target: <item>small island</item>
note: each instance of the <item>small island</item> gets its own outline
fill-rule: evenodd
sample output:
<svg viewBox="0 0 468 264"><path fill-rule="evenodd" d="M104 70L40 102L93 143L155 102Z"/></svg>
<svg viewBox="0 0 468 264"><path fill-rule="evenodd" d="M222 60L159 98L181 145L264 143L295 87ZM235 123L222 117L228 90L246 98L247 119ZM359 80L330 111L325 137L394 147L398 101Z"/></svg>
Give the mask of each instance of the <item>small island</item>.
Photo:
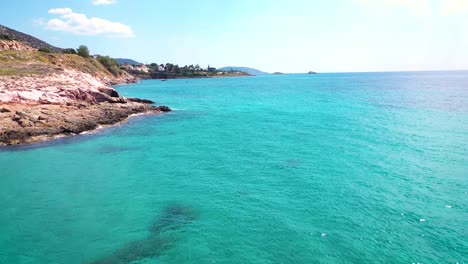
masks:
<svg viewBox="0 0 468 264"><path fill-rule="evenodd" d="M306 74L318 74L316 73L318 72L310 71Z"/></svg>
<svg viewBox="0 0 468 264"><path fill-rule="evenodd" d="M275 72L271 74L275 75L282 75L285 73L279 72Z"/></svg>

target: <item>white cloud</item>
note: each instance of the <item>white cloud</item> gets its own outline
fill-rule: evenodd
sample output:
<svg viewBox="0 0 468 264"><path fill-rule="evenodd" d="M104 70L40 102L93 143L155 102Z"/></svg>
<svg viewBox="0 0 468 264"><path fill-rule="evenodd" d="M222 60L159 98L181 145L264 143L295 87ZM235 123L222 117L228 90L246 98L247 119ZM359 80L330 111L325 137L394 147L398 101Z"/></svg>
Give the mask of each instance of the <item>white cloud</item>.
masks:
<svg viewBox="0 0 468 264"><path fill-rule="evenodd" d="M94 0L93 3L93 5L108 5L116 3L116 0Z"/></svg>
<svg viewBox="0 0 468 264"><path fill-rule="evenodd" d="M68 32L79 35L102 35L116 37L133 37L134 33L131 27L118 22L114 22L100 18L92 17L88 17L87 15L73 12L73 10L69 8L55 8L48 11L51 14L61 15L57 18L51 19L46 23L46 28L51 30Z"/></svg>

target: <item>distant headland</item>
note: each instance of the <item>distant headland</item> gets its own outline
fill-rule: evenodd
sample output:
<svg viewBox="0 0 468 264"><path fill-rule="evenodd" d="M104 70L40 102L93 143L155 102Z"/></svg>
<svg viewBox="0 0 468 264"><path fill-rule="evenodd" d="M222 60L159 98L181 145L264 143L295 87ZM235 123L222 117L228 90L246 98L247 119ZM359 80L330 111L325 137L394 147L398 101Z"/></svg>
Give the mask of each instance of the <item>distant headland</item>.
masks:
<svg viewBox="0 0 468 264"><path fill-rule="evenodd" d="M126 61L134 61L129 59L118 59L124 64L119 64L119 68L141 79L168 79L191 78L205 78L226 77L247 76L251 76L251 74L237 70L227 70L217 69L208 65L206 68L196 64L181 66L171 63L160 64L156 63L144 64L131 64ZM117 63L117 59L113 61Z"/></svg>
<svg viewBox="0 0 468 264"><path fill-rule="evenodd" d="M248 67L242 67L230 66L226 66L228 67L223 67L217 70L228 71L238 71L247 73L251 75L258 76L265 75L269 75L269 73L256 69Z"/></svg>

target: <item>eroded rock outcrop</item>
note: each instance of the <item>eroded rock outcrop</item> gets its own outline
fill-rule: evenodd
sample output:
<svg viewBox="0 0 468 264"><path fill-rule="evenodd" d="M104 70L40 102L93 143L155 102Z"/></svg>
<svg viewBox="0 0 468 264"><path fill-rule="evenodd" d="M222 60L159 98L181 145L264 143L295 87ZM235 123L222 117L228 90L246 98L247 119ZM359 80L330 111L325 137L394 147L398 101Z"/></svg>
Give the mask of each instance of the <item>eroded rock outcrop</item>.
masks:
<svg viewBox="0 0 468 264"><path fill-rule="evenodd" d="M65 105L56 104L52 105L32 105L16 104L6 105L1 108L0 115L0 145L11 145L32 143L44 140L60 135L71 135L95 129L103 125L111 125L123 121L131 115L144 112L159 113L164 111L159 107L145 104L129 102L116 104L108 103L93 104L87 103L80 103Z"/></svg>
<svg viewBox="0 0 468 264"><path fill-rule="evenodd" d="M40 141L60 135L76 134L97 128L101 125L111 125L122 121L133 114L149 112L158 113L170 111L168 107L151 105L153 101L137 98L127 99L119 95L117 91L104 83L99 79L89 74L73 70L64 70L59 73L52 73L44 76L40 75L22 76L0 76L0 145L26 144Z"/></svg>
<svg viewBox="0 0 468 264"><path fill-rule="evenodd" d="M0 51L35 51L38 49L33 48L28 45L18 41L12 40L0 40Z"/></svg>
<svg viewBox="0 0 468 264"><path fill-rule="evenodd" d="M108 86L100 80L88 74L74 70L64 70L59 73L53 73L43 76L39 76L35 75L18 77L19 76L0 76L0 103L15 103L34 104L38 103L45 104L62 104L73 103L77 101L82 101L88 103L100 103L104 102L117 103L125 103L127 100L119 95L116 90Z"/></svg>
<svg viewBox="0 0 468 264"><path fill-rule="evenodd" d="M136 77L124 71L116 71L110 72L102 62L93 58L85 58L72 54L62 54L62 50L36 38L4 26L0 25L0 145L8 145L32 143L60 135L75 134L94 129L101 125L110 125L124 120L132 114L149 112L158 113L170 111L169 107L162 107L154 106L152 101L138 98L127 99L121 96L110 85L129 83L138 81ZM51 53L38 51L38 49L48 49Z"/></svg>

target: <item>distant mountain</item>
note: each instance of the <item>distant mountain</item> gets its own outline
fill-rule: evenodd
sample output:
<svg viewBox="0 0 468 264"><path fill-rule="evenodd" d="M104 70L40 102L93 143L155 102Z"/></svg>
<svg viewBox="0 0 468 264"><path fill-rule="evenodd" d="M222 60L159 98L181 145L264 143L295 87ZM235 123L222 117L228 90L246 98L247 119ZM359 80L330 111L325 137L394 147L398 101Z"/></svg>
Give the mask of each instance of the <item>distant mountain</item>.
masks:
<svg viewBox="0 0 468 264"><path fill-rule="evenodd" d="M120 65L124 64L137 65L141 64L141 63L131 59L119 58L114 58Z"/></svg>
<svg viewBox="0 0 468 264"><path fill-rule="evenodd" d="M217 70L224 71L238 71L245 72L251 75L266 75L270 74L253 68L245 67L240 67L228 66L226 67L225 67L217 69Z"/></svg>
<svg viewBox="0 0 468 264"><path fill-rule="evenodd" d="M51 45L45 42L27 34L17 31L2 25L0 25L0 38L7 39L16 40L28 45L32 47L37 49L44 48L48 49L53 52L60 52L63 50L62 49Z"/></svg>

